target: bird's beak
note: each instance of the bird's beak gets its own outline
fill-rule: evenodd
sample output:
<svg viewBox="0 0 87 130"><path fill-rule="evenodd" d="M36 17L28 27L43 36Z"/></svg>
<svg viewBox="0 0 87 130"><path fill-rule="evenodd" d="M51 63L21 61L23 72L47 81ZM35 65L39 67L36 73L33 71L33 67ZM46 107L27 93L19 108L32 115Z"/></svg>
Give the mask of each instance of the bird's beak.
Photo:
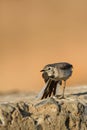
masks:
<svg viewBox="0 0 87 130"><path fill-rule="evenodd" d="M44 72L46 70L42 70L39 72Z"/></svg>

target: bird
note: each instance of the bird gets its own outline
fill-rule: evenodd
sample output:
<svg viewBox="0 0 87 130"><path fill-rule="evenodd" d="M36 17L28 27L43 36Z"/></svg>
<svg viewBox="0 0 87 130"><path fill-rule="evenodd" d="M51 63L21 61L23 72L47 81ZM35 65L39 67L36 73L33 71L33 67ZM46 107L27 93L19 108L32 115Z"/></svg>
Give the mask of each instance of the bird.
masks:
<svg viewBox="0 0 87 130"><path fill-rule="evenodd" d="M44 68L39 72L42 72L42 76L46 84L46 85L43 90L41 94L40 93L41 99L47 98L48 96L50 97L52 95L56 96L55 95L57 87L58 84L59 86L63 84L62 83L64 80L63 91L61 97L61 98L65 98L64 96L66 84L66 80L71 76L73 71L72 68L73 70L73 65L69 63L65 62L60 62L58 63L48 64L44 66Z"/></svg>
<svg viewBox="0 0 87 130"><path fill-rule="evenodd" d="M60 80L56 81L51 77L50 78L45 70L42 74L42 76L46 84L44 91L44 92L41 99L46 98L49 96L50 98L51 95L55 96L57 87L59 87L56 85L61 85L62 83ZM42 70L41 69L41 71L42 71Z"/></svg>

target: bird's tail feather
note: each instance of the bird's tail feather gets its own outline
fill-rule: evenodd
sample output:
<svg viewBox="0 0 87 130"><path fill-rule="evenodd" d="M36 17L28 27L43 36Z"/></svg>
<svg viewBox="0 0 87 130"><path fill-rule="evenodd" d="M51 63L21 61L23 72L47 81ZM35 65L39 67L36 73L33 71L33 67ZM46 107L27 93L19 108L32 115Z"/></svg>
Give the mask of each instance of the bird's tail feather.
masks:
<svg viewBox="0 0 87 130"><path fill-rule="evenodd" d="M45 85L41 90L39 93L36 97L37 99L41 99L44 93L44 91L47 87L49 80L48 80Z"/></svg>
<svg viewBox="0 0 87 130"><path fill-rule="evenodd" d="M45 86L44 86L36 97L38 99L43 99L49 97L53 94L54 96L58 95L59 89L60 84L61 86L61 81L57 81L57 82L51 79L50 79L46 82Z"/></svg>

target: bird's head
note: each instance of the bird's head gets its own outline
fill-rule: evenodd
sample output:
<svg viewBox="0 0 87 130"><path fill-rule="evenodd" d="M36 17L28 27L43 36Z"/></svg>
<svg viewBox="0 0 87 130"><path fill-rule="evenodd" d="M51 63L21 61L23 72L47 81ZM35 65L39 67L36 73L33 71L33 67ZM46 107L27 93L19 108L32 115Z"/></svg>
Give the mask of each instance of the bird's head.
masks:
<svg viewBox="0 0 87 130"><path fill-rule="evenodd" d="M44 74L44 72L48 74L49 77L53 77L54 75L54 67L50 65L47 65L39 72L43 72Z"/></svg>

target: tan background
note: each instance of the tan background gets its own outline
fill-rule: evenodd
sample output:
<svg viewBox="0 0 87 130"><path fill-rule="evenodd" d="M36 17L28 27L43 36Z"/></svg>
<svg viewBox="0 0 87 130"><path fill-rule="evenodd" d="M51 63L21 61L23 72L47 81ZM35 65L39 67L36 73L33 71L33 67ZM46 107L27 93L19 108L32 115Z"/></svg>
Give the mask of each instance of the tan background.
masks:
<svg viewBox="0 0 87 130"><path fill-rule="evenodd" d="M24 91L36 91L40 90L44 83L43 78L42 80L40 71L44 66L45 64L63 61L66 61L72 63L74 67L74 72L72 77L67 83L68 86L83 85L87 84L87 0L0 0L0 91L3 91L16 90L16 89Z"/></svg>

